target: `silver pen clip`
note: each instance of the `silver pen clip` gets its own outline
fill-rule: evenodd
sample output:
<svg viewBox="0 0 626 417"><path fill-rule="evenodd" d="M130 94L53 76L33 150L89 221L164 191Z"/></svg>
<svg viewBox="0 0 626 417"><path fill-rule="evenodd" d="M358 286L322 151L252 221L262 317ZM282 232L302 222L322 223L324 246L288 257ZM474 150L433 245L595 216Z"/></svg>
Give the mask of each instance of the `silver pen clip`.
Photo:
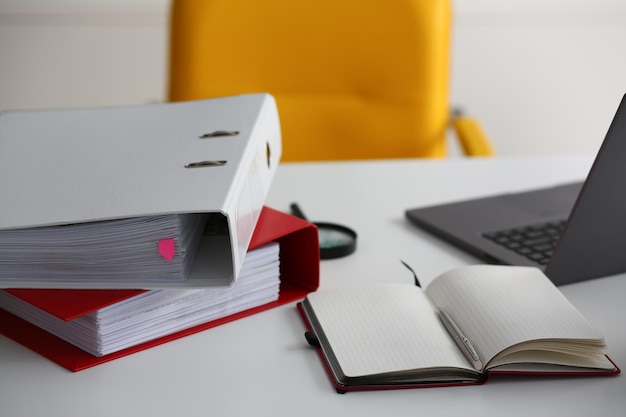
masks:
<svg viewBox="0 0 626 417"><path fill-rule="evenodd" d="M455 341L458 346L477 371L482 371L483 364L473 346L468 338L464 336L460 329L451 317L444 309L440 308L439 311L439 316L442 322Z"/></svg>

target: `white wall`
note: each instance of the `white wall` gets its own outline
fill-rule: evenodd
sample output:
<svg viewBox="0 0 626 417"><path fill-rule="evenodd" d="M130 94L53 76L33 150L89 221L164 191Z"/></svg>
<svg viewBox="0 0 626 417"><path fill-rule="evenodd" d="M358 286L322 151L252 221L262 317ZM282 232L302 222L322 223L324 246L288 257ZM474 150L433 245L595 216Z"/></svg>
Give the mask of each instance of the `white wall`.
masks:
<svg viewBox="0 0 626 417"><path fill-rule="evenodd" d="M595 152L604 137L622 96L626 91L626 1L580 0L456 0L457 12L454 39L452 101L465 105L472 114L479 117L500 154L552 153L565 151L580 152Z"/></svg>
<svg viewBox="0 0 626 417"><path fill-rule="evenodd" d="M73 107L136 104L163 100L165 91L168 0L0 0L0 109Z"/></svg>
<svg viewBox="0 0 626 417"><path fill-rule="evenodd" d="M596 152L626 88L626 0L456 0L453 52L452 101L479 118L500 155L563 152ZM167 45L167 22L168 0L0 0L0 109L49 108L136 104L163 100L165 96Z"/></svg>

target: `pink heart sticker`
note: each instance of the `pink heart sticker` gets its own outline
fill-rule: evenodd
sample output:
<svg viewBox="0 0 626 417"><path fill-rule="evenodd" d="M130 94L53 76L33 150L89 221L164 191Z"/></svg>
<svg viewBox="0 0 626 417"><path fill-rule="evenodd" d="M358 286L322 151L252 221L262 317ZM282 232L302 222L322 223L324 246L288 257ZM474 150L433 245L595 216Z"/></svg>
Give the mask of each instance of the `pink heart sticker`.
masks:
<svg viewBox="0 0 626 417"><path fill-rule="evenodd" d="M175 243L173 238L167 238L159 240L158 245L159 254L165 258L168 262L171 261L175 254Z"/></svg>

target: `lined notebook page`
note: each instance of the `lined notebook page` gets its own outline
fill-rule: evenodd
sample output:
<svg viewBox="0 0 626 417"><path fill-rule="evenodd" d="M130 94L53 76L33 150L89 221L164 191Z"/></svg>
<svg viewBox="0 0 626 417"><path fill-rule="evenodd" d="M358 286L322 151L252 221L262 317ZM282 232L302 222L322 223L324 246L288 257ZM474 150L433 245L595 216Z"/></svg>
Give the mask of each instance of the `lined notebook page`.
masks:
<svg viewBox="0 0 626 417"><path fill-rule="evenodd" d="M435 304L449 312L459 327L472 342L481 359L486 362L500 351L509 346L531 339L547 339L570 338L593 341L599 346L603 345L603 337L562 294L542 272L536 268L486 265L477 265L457 269L444 273L432 282L426 290Z"/></svg>
<svg viewBox="0 0 626 417"><path fill-rule="evenodd" d="M346 290L324 291L309 294L308 298L345 375L351 377L420 368L450 366L471 369L467 360L458 349L444 328L427 296L419 288L402 284L390 284Z"/></svg>

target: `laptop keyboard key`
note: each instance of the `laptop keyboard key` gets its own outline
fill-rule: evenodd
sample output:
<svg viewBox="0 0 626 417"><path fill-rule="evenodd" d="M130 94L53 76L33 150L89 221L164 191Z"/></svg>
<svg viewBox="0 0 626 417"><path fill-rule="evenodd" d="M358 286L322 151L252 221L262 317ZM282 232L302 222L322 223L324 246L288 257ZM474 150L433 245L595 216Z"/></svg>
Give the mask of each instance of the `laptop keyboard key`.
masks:
<svg viewBox="0 0 626 417"><path fill-rule="evenodd" d="M543 223L510 229L495 231L483 234L484 237L496 243L516 252L541 265L546 265L551 257L554 248L564 227L565 221Z"/></svg>

